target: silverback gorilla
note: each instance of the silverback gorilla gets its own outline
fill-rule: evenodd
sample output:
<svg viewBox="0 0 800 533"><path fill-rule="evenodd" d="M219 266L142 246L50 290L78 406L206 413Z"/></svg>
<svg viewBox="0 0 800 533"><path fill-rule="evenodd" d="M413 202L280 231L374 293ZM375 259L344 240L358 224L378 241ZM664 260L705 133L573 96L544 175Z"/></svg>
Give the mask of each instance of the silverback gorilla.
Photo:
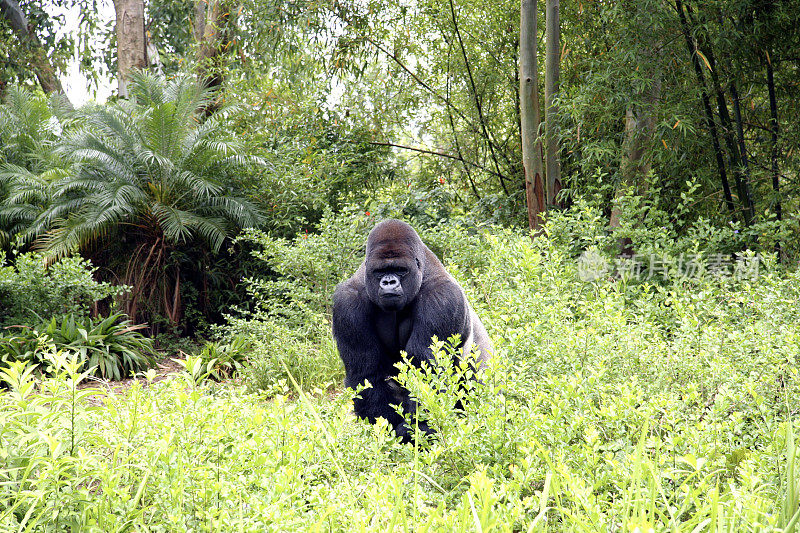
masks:
<svg viewBox="0 0 800 533"><path fill-rule="evenodd" d="M488 358L492 349L486 330L467 300L463 290L409 224L398 220L385 220L374 227L368 236L365 260L352 277L338 285L333 297L333 334L346 371L345 386L354 389L366 381L371 384L354 402L355 414L374 423L379 416L385 418L404 442L410 442L412 430L390 404L401 405L404 412L414 413L417 405L394 379L398 372L395 364L400 361L400 352L404 350L413 364L418 365L433 358L430 346L434 335L443 340L460 333L464 354L468 354L474 344L480 349L479 365ZM423 422L419 428L426 433L432 432Z"/></svg>

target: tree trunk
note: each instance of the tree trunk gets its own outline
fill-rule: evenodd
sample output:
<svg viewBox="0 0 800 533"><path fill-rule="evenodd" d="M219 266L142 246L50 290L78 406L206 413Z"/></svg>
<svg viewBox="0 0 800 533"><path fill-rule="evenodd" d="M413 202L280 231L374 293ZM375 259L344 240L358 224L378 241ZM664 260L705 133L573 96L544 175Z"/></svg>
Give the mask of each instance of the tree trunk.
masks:
<svg viewBox="0 0 800 533"><path fill-rule="evenodd" d="M542 146L539 134L540 115L538 93L538 74L536 54L537 36L536 0L521 0L520 42L520 112L522 151L529 227L536 235L541 231L542 215L546 209L545 185L543 181Z"/></svg>
<svg viewBox="0 0 800 533"><path fill-rule="evenodd" d="M207 0L196 0L194 6L194 12L193 35L196 42L201 44L205 31L207 12Z"/></svg>
<svg viewBox="0 0 800 533"><path fill-rule="evenodd" d="M654 80L646 99L645 108L634 104L629 105L626 111L625 136L623 143L623 154L620 169L620 180L615 193L615 200L610 217L609 225L612 230L621 227L619 200L628 193L641 194L646 193L646 180L652 168L651 159L647 153L652 144L655 127L655 107L660 91L660 76ZM628 253L629 242L620 240L620 253Z"/></svg>
<svg viewBox="0 0 800 533"><path fill-rule="evenodd" d="M740 160L733 135L732 124L725 95L720 84L713 53L710 49L706 51L706 56L711 66L711 75L712 85L715 92L722 131L722 136L728 150L730 167L733 171L736 188L740 203L744 203L746 196L744 176L742 170ZM744 213L745 224L750 224L749 212L745 208Z"/></svg>
<svg viewBox="0 0 800 533"><path fill-rule="evenodd" d="M232 3L226 0L208 0L207 5L204 10L196 5L195 13L198 18L195 22L195 35L199 34L202 27L202 35L198 49L198 78L203 85L209 88L220 88L223 84L225 79L226 59L226 51L230 48L235 21L232 11ZM218 107L218 101L215 101L204 109L205 116L209 116L215 112ZM206 16L201 19L201 12Z"/></svg>
<svg viewBox="0 0 800 533"><path fill-rule="evenodd" d="M755 215L754 205L749 185L749 164L743 130L743 126L740 105L740 100L735 83L731 82L730 87L736 124L737 135L738 139L739 155L741 163L741 168L743 175L744 198L746 205L746 212L748 214L747 220L752 220Z"/></svg>
<svg viewBox="0 0 800 533"><path fill-rule="evenodd" d="M128 87L131 71L135 69L144 69L147 65L147 46L145 30L144 0L114 0L116 16L117 62L118 89L120 98L128 98L129 94Z"/></svg>
<svg viewBox="0 0 800 533"><path fill-rule="evenodd" d="M545 72L546 140L546 156L545 154L547 203L548 208L555 204L555 198L561 187L558 126L557 122L558 110L558 104L554 101L559 89L560 35L559 0L546 0L546 51Z"/></svg>
<svg viewBox="0 0 800 533"><path fill-rule="evenodd" d="M690 31L689 25L680 0L676 0L676 7L684 36L697 79L701 89L701 99L705 115L705 121L711 137L714 152L719 172L725 203L731 213L735 213L735 208L728 179L723 155L716 125L710 103L710 99L706 87L705 78L697 54L697 50ZM717 90L718 102L727 112L723 97L721 105L719 101L721 91ZM712 68L712 78L716 73Z"/></svg>
<svg viewBox="0 0 800 533"><path fill-rule="evenodd" d="M628 194L641 195L646 194L649 176L652 168L652 152L656 122L656 111L661 91L661 42L655 39L647 45L636 51L637 61L636 69L644 74L644 78L652 80L650 84L634 95L626 110L625 131L622 147L623 151L620 166L620 172L609 222L612 232L621 226L621 212L619 202L622 197ZM633 252L629 238L620 238L618 242L620 254L629 254Z"/></svg>
<svg viewBox="0 0 800 533"><path fill-rule="evenodd" d="M767 82L770 107L771 154L772 187L775 197L775 210L778 221L782 220L782 207L780 195L780 187L779 178L780 174L778 164L778 149L779 127L776 96L774 78L774 73L771 56L767 51L766 56ZM779 247L778 243L775 247Z"/></svg>
<svg viewBox="0 0 800 533"><path fill-rule="evenodd" d="M16 0L0 0L0 12L7 21L22 44L31 50L31 66L44 92L48 94L56 93L62 95L67 102L65 93L45 50L31 27L25 14Z"/></svg>

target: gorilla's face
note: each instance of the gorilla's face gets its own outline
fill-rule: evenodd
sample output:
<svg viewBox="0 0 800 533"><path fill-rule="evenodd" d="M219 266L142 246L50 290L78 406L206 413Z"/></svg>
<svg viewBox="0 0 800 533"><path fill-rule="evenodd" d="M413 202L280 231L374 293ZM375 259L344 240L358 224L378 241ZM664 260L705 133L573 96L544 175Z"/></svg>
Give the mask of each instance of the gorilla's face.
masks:
<svg viewBox="0 0 800 533"><path fill-rule="evenodd" d="M391 225L384 223L377 225L368 239L366 265L366 285L368 297L384 311L400 311L416 298L421 286L423 266L422 244L415 232L407 225Z"/></svg>
<svg viewBox="0 0 800 533"><path fill-rule="evenodd" d="M421 283L421 273L416 261L404 259L396 259L394 260L372 261L367 263L367 291L370 299L384 311L398 311L404 308L417 296Z"/></svg>

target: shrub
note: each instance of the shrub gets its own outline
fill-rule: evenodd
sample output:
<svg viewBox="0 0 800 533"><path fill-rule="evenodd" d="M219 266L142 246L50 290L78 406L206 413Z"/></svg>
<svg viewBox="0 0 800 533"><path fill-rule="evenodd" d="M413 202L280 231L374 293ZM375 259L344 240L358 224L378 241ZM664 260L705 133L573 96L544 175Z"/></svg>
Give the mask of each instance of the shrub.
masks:
<svg viewBox="0 0 800 533"><path fill-rule="evenodd" d="M246 367L242 371L242 377L249 390L261 390L269 394L286 393L292 390L291 378L298 382L305 391L313 388L330 389L341 384L344 376L343 368L330 333L330 323L318 316L319 322L310 324L304 333L279 322L267 320L232 323L231 327L235 331L238 326L248 329L252 348Z"/></svg>
<svg viewBox="0 0 800 533"><path fill-rule="evenodd" d="M343 371L330 334L330 313L331 297L337 283L354 271L360 262L366 235L373 222L367 216L336 218L329 213L323 219L318 234L301 233L292 240L272 237L260 231L248 230L239 238L255 246L254 256L265 264L274 274L272 278L244 279L254 304L252 312L240 312L227 316L227 325L216 330L221 339L232 335L243 337L252 348L242 375L249 388L257 390L287 391L290 374L305 387L327 387L341 380Z"/></svg>
<svg viewBox="0 0 800 533"><path fill-rule="evenodd" d="M143 336L138 330L145 326L139 325L132 325L123 314L117 313L104 318L81 317L71 314L53 318L36 328L21 326L9 328L12 332L5 337L0 337L0 357L4 362L13 361L29 361L46 365L47 361L42 356L49 351L43 347L51 346L53 350L61 350L77 354L79 362L82 362L84 370L93 369L92 373L105 378L117 380L124 378L152 364L155 356L151 340Z"/></svg>
<svg viewBox="0 0 800 533"><path fill-rule="evenodd" d="M0 300L3 304L0 308L0 325L37 323L43 319L62 314L87 315L94 302L121 295L127 288L93 280L95 269L89 261L77 256L62 258L48 267L43 257L34 253L27 253L17 256L13 265L5 265L5 255L0 251Z"/></svg>
<svg viewBox="0 0 800 533"><path fill-rule="evenodd" d="M251 341L245 336L239 335L233 337L230 341L226 342L219 341L213 342L206 342L196 356L204 367L208 377L217 381L231 377L237 373L243 367L246 362L248 354L251 348Z"/></svg>

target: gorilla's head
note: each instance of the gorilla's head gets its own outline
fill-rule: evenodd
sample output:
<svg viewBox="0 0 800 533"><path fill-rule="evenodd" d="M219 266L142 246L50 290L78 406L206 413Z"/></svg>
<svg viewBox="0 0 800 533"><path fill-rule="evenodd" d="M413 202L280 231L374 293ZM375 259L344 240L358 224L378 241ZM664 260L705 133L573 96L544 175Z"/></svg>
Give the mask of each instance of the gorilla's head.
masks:
<svg viewBox="0 0 800 533"><path fill-rule="evenodd" d="M405 222L390 219L377 224L370 233L367 242L365 268L366 266L366 288L369 299L384 311L396 311L401 310L414 300L421 287L425 262L424 245L414 229Z"/></svg>

